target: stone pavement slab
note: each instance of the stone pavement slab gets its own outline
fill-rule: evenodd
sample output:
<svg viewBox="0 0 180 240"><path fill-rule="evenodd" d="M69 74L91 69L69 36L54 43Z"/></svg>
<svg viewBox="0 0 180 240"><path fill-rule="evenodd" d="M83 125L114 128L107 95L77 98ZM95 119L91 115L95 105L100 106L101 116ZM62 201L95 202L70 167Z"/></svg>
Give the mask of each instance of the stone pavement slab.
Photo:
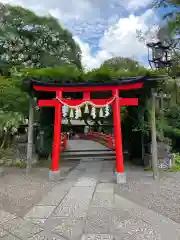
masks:
<svg viewBox="0 0 180 240"><path fill-rule="evenodd" d="M68 240L63 237L53 233L47 231L43 231L37 234L32 237L28 238L28 240Z"/></svg>
<svg viewBox="0 0 180 240"><path fill-rule="evenodd" d="M136 172L131 171L128 177L129 182L119 187L123 196L117 196L116 191L117 185L113 181L112 165L107 162L98 163L98 169L94 174L95 163L82 162L72 171L68 175L64 180L54 185L48 193L37 203L33 207L24 217L24 219L20 218L15 215L0 211L0 231L4 238L24 240L28 239L67 240L137 240L180 240L180 225L167 217L162 215L155 210L153 211L147 208L145 200L145 206L139 202L135 203L134 199L138 196L141 200L141 191L145 192L143 196L147 196L147 200L160 199L164 198L165 204L168 201L173 201L175 210L179 205L178 200L179 188L176 195L170 191L171 182L175 186L175 179L165 178L165 184L162 182L155 184L151 178L143 178L144 173L136 171ZM102 182L102 175L104 180ZM163 212L163 209L159 208Z"/></svg>
<svg viewBox="0 0 180 240"><path fill-rule="evenodd" d="M32 224L31 222L25 221L25 220L21 218L17 218L9 221L3 224L2 225L3 229L4 229L9 232L13 234L21 239L27 239L32 236L33 236L38 233L44 230L37 225Z"/></svg>
<svg viewBox="0 0 180 240"><path fill-rule="evenodd" d="M9 213L5 211L1 210L0 211L0 225L1 225L7 222L16 218L18 216Z"/></svg>
<svg viewBox="0 0 180 240"><path fill-rule="evenodd" d="M82 220L78 220L72 221L72 219L61 219L60 223L56 227L52 229L52 232L56 232L54 233L59 234L64 237L68 239L77 240L79 240L81 238L83 230L84 225L84 221Z"/></svg>
<svg viewBox="0 0 180 240"><path fill-rule="evenodd" d="M88 208L89 205L94 191L94 187L73 187L65 197L60 204L56 209L52 215L54 216L61 217L69 217L73 215L80 216L78 217L84 216L85 213Z"/></svg>
<svg viewBox="0 0 180 240"><path fill-rule="evenodd" d="M4 229L0 227L0 239L1 239L8 235L8 232L4 230Z"/></svg>
<svg viewBox="0 0 180 240"><path fill-rule="evenodd" d="M113 235L105 234L84 234L81 239L82 240L114 240L114 236Z"/></svg>
<svg viewBox="0 0 180 240"><path fill-rule="evenodd" d="M55 208L55 206L35 206L26 214L25 219L34 219L32 218L37 219L35 218L42 219L46 219L51 215Z"/></svg>

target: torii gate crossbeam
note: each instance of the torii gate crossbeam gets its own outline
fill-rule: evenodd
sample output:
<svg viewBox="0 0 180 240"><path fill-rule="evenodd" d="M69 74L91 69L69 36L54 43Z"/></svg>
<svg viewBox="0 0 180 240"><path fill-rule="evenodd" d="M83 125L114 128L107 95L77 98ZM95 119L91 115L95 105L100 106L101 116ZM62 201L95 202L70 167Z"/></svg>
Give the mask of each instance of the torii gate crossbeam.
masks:
<svg viewBox="0 0 180 240"><path fill-rule="evenodd" d="M56 92L56 98L48 100L38 100L38 107L55 107L54 126L53 148L52 155L52 164L50 174L51 179L60 177L59 167L61 147L61 132L62 110L62 103L63 103L69 106L77 106L85 102L91 101L95 105L106 105L106 103L111 102L113 109L114 131L115 139L116 161L117 183L122 183L126 182L126 178L124 168L123 148L122 143L121 119L120 108L122 106L138 106L138 98L121 98L119 91L138 89L143 87L143 83L137 83L133 84L129 84L109 87L105 86L87 87L80 86L74 87L56 87L42 86L34 85L33 88L37 91ZM108 99L90 99L90 92L95 91L107 91L107 90L112 92L112 97ZM63 92L83 92L83 99L67 99L63 98Z"/></svg>

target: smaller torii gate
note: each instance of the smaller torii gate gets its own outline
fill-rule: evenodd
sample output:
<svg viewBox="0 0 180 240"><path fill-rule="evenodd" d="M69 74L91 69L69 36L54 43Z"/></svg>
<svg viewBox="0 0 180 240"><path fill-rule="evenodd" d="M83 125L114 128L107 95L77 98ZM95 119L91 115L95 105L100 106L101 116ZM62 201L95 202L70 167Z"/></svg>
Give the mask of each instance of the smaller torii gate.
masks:
<svg viewBox="0 0 180 240"><path fill-rule="evenodd" d="M74 107L86 104L87 103L93 104L95 106L100 106L113 105L114 132L115 140L116 162L117 183L126 183L126 178L124 166L124 162L122 140L121 121L120 106L138 106L138 98L124 98L120 97L121 91L125 91L139 89L143 87L143 81L136 80L131 83L107 84L85 84L69 85L69 84L61 86L59 85L44 84L39 82L33 82L33 87L35 91L46 92L56 92L56 98L48 100L38 100L38 107L55 107L54 126L53 148L52 151L52 164L49 176L51 180L60 180L60 171L59 167L61 147L61 132L62 110L62 106L66 105L70 107ZM103 92L105 91L111 91L113 97L106 99L91 99L90 94L92 92ZM83 92L83 99L69 99L63 98L63 92Z"/></svg>

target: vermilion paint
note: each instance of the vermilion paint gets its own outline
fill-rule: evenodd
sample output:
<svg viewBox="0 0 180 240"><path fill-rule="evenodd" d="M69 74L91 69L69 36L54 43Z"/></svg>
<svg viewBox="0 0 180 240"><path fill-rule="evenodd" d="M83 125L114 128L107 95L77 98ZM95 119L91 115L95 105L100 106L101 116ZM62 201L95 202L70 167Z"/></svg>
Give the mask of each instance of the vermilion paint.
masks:
<svg viewBox="0 0 180 240"><path fill-rule="evenodd" d="M111 86L78 86L77 84L77 87L66 86L62 87L54 86L52 87L48 86L44 86L34 85L34 89L37 91L54 92L58 91L67 92L88 92L105 91L110 91L118 89L119 90L130 90L142 88L143 84L144 83L140 82L138 83L128 84L113 86L109 85Z"/></svg>
<svg viewBox="0 0 180 240"><path fill-rule="evenodd" d="M55 107L54 125L54 129L52 159L52 171L58 171L59 167L61 147L61 132L62 110L62 105L61 101L68 105L73 106L79 105L86 101L90 101L96 105L105 105L116 97L112 104L113 105L114 123L114 133L115 137L114 139L115 143L116 157L116 171L122 173L124 172L124 164L123 153L122 138L121 123L120 106L138 106L138 98L123 98L119 97L119 90L123 91L124 90L130 90L142 88L143 84L141 81L140 83L128 84L116 86L85 86L69 87L71 86L57 87L43 86L35 85L33 86L36 91L56 92L56 99L46 100L38 100L38 107ZM90 99L90 93L95 91L112 91L112 97L108 99ZM66 99L62 98L62 92L83 92L83 99Z"/></svg>
<svg viewBox="0 0 180 240"><path fill-rule="evenodd" d="M60 156L61 148L61 130L62 112L62 105L59 101L56 105L55 109L54 124L54 132L53 141L52 158L52 171L58 171L59 169ZM58 98L61 98L62 96L62 92L60 91L56 93Z"/></svg>
<svg viewBox="0 0 180 240"><path fill-rule="evenodd" d="M113 111L114 117L113 115L114 125L114 135L116 155L116 171L119 173L123 173L124 171L124 165L123 152L122 139L121 122L120 108L119 93L118 89L116 89L113 93L114 96L116 96L115 101L113 103Z"/></svg>

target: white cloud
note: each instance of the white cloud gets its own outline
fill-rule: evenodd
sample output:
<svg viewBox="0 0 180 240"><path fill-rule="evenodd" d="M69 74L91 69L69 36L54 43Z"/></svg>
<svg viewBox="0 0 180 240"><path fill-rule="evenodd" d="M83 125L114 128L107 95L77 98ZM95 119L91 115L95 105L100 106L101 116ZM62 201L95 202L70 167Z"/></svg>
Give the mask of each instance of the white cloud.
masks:
<svg viewBox="0 0 180 240"><path fill-rule="evenodd" d="M90 48L89 44L82 41L76 36L75 35L74 39L79 45L81 49L82 53L82 62L85 69L87 70L99 67L102 62L107 59L111 57L107 51L103 50L99 51L96 55L97 56L92 56L91 52L91 48Z"/></svg>
<svg viewBox="0 0 180 240"><path fill-rule="evenodd" d="M152 1L154 0L131 0L127 1L128 0L124 1L123 2L124 7L130 10L134 10L132 11L142 8L146 7L154 2Z"/></svg>
<svg viewBox="0 0 180 240"><path fill-rule="evenodd" d="M77 37L74 38L80 46L82 51L82 62L86 68L90 68L99 67L104 61L113 56L132 57L142 62L142 57L147 56L147 48L145 43L139 41L137 37L137 30L141 30L143 33L149 29L149 19L155 16L153 10L149 10L142 15L138 16L131 15L126 18L122 18L115 24L111 26L105 31L103 36L99 42L99 49L95 56L92 56L90 46L86 43L84 43Z"/></svg>

